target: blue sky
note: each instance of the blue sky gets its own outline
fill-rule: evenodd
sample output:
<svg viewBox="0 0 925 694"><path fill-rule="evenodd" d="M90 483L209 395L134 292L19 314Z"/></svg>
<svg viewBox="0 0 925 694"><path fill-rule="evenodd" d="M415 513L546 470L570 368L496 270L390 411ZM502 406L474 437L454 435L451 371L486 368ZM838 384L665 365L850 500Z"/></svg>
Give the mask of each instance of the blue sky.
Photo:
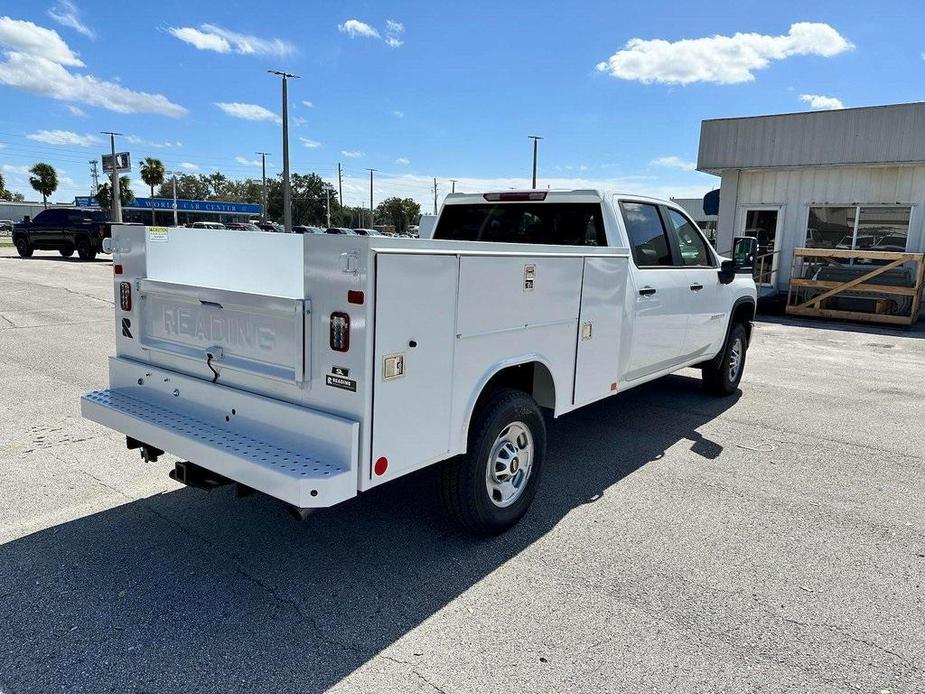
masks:
<svg viewBox="0 0 925 694"><path fill-rule="evenodd" d="M518 187L530 183L530 134L541 134L539 185L616 188L665 196L701 195L719 182L694 170L701 119L921 100L925 39L902 27L922 26L925 8L915 3L775 2L429 2L253 2L160 0L156 3L42 0L0 2L0 164L8 187L34 197L23 171L38 160L54 164L62 180L56 201L89 191L89 161L108 149L99 130L126 132L119 145L138 159L157 155L171 168L203 173L218 169L232 177L259 176L256 150L271 152L271 172L280 170L280 85L265 70L280 67L302 76L290 84L291 158L293 171L315 171L333 182L338 160L345 169L345 203L368 201L368 167L377 168L376 203L389 194L409 195L432 207L431 178L437 177L441 197L456 177L458 191Z"/></svg>

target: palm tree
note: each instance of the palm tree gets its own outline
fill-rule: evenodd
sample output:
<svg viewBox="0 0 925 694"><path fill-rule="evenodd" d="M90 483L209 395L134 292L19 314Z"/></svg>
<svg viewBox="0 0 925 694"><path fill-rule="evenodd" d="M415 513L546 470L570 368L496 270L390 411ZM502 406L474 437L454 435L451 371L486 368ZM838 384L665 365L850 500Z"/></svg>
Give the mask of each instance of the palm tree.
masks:
<svg viewBox="0 0 925 694"><path fill-rule="evenodd" d="M165 168L162 161L153 157L148 157L142 160L140 174L143 181L150 186L151 198L154 198L154 187L163 184L165 175ZM152 225L155 224L155 212L152 207Z"/></svg>
<svg viewBox="0 0 925 694"><path fill-rule="evenodd" d="M30 170L31 176L29 181L34 190L42 194L44 207L47 209L47 197L54 193L58 186L58 181L56 171L51 165L44 163L36 163Z"/></svg>

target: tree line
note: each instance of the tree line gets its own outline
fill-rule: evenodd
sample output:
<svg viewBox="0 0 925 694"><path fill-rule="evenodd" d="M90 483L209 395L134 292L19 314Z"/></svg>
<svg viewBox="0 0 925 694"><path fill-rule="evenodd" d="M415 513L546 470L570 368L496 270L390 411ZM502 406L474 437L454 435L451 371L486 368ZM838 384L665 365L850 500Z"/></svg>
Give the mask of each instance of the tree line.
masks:
<svg viewBox="0 0 925 694"><path fill-rule="evenodd" d="M292 217L294 225L327 226L327 206L330 199L331 225L355 228L376 225L392 225L400 233L419 221L421 213L420 205L411 198L390 197L381 202L375 209L374 220L369 220L369 210L341 204L336 188L313 172L305 174L293 173L290 178ZM230 179L218 170L208 174L183 174L176 177L176 197L181 199L208 200L254 203L263 203L263 188L261 179ZM157 158L147 157L141 161L140 177L150 190L151 197L172 199L174 195L173 179L167 179L164 163ZM30 186L40 194L46 207L48 198L58 189L57 173L50 164L38 162L30 170ZM267 218L279 221L283 216L283 189L282 174L267 179ZM112 192L108 180L98 186L95 198L102 209L110 210L112 201ZM134 199L129 176L120 176L120 201L123 207L130 205ZM23 195L7 191L0 175L0 200L23 200Z"/></svg>

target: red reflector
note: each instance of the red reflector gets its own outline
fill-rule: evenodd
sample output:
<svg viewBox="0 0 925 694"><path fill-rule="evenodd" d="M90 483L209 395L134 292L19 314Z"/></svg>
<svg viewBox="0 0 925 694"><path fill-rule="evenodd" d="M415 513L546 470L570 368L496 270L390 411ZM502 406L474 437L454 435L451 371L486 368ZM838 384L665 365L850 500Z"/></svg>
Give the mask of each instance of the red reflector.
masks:
<svg viewBox="0 0 925 694"><path fill-rule="evenodd" d="M338 312L333 312L330 317L330 346L332 350L340 352L346 352L349 350L350 338L350 318L346 313Z"/></svg>
<svg viewBox="0 0 925 694"><path fill-rule="evenodd" d="M544 201L547 195L547 191L521 191L519 192L485 193L482 197L487 201L493 202L496 201Z"/></svg>
<svg viewBox="0 0 925 694"><path fill-rule="evenodd" d="M120 306L123 311L131 311L132 305L131 286L130 282L120 282Z"/></svg>
<svg viewBox="0 0 925 694"><path fill-rule="evenodd" d="M115 264L114 267L114 273L115 275L119 275L123 274L123 265L121 264Z"/></svg>
<svg viewBox="0 0 925 694"><path fill-rule="evenodd" d="M347 295L348 303L362 305L364 302L364 292L360 290L349 290Z"/></svg>
<svg viewBox="0 0 925 694"><path fill-rule="evenodd" d="M379 457L375 462L374 467L374 471L377 476L381 476L387 471L388 465L388 460L384 457Z"/></svg>

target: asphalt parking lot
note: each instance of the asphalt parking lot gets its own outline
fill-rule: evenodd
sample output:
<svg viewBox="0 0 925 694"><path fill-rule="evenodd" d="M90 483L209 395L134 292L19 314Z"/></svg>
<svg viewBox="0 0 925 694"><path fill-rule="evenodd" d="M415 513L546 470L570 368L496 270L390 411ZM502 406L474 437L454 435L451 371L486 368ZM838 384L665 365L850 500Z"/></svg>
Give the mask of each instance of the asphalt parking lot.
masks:
<svg viewBox="0 0 925 694"><path fill-rule="evenodd" d="M552 422L548 467L533 509L519 526L496 540L476 540L459 533L440 517L427 473L403 479L297 524L271 498L185 489L166 478L172 459L145 466L117 434L79 418L78 396L106 382L106 358L113 350L111 262L82 263L41 252L28 261L0 248L0 692L7 694L63 692L447 692L923 692L925 682L925 323L910 331L770 319L757 323L740 395L718 400L702 394L696 371L684 372Z"/></svg>

